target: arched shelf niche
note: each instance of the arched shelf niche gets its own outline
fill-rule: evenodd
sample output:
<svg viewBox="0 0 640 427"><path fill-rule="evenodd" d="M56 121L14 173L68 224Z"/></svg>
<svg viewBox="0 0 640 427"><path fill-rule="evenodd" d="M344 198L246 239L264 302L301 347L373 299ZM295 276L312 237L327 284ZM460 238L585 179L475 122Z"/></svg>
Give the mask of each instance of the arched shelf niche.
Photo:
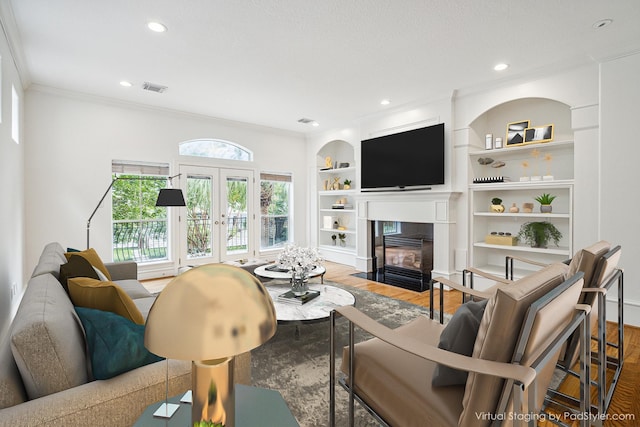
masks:
<svg viewBox="0 0 640 427"><path fill-rule="evenodd" d="M318 244L325 258L329 260L352 265L356 251L357 237L357 225L355 203L354 197L357 193L357 182L354 146L346 141L337 139L328 142L319 149L316 156L318 200Z"/></svg>
<svg viewBox="0 0 640 427"><path fill-rule="evenodd" d="M492 175L508 176L513 180L517 180L526 173L537 175L544 175L550 171L544 170L526 172L522 170L522 163L527 162L533 168L547 169L552 168L550 172L558 179L573 179L574 175L573 158L573 133L571 121L571 110L569 105L552 99L544 98L522 98L500 104L484 112L470 123L469 128L470 159L473 177ZM507 146L507 125L512 122L529 121L531 127L553 125L553 140L548 142ZM489 157L499 157L506 165L501 168L492 168L488 165L479 165L477 159L485 154ZM485 150L485 137L491 133L494 143L496 138L502 138L502 149L496 150ZM534 149L538 151L537 158L532 155ZM551 160L544 161L545 156L551 156Z"/></svg>
<svg viewBox="0 0 640 427"><path fill-rule="evenodd" d="M469 216L470 220L469 235L470 265L495 274L502 274L504 270L504 255L517 252L527 258L546 263L560 261L569 257L573 252L574 139L571 120L571 107L566 104L549 98L523 98L502 103L482 113L469 124ZM547 221L553 223L563 235L558 246L552 245L545 249L534 248L521 241L511 241L509 236L504 241L491 238L491 232L505 232L516 237L523 223L532 221ZM510 123L528 121L530 128L553 125L553 137L551 141L507 145L507 127ZM535 197L547 192L557 197L553 204L553 214L541 214ZM501 199L507 211L500 214L489 212L493 197ZM475 182L475 180L505 176L505 182ZM492 134L493 146L489 150L485 144L487 134ZM502 148L495 148L495 137L503 138ZM528 269L514 273L519 277L529 274ZM525 210L525 203L532 203L533 210ZM509 207L519 208L510 212Z"/></svg>

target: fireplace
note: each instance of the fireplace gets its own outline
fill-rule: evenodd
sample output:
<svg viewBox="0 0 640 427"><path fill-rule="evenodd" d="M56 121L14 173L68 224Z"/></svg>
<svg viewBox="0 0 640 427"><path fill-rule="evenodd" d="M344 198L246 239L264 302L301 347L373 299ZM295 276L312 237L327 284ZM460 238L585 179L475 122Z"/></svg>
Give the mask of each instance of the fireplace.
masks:
<svg viewBox="0 0 640 427"><path fill-rule="evenodd" d="M431 278L441 276L449 278L456 274L454 267L454 247L458 228L456 206L460 193L449 191L401 191L395 192L363 193L356 197L358 227L360 231L357 247L356 268L367 275L370 279L419 290L429 284ZM390 249L385 262L384 246L388 246L383 240L384 236L408 238L417 240L402 241L400 245L388 245ZM466 252L460 251L461 264L466 256ZM398 273L397 267L403 267Z"/></svg>
<svg viewBox="0 0 640 427"><path fill-rule="evenodd" d="M386 283L421 292L430 289L431 272L433 268L433 224L389 221L372 221L373 233L376 238L372 240L373 245L372 252L374 256L374 269L378 280Z"/></svg>

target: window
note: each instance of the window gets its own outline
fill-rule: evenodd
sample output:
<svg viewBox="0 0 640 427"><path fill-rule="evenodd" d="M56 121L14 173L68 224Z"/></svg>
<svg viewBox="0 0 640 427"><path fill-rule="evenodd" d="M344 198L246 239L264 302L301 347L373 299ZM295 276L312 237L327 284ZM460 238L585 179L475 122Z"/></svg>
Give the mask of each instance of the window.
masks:
<svg viewBox="0 0 640 427"><path fill-rule="evenodd" d="M179 155L213 158L229 160L253 161L253 153L241 146L228 141L212 139L199 139L179 143Z"/></svg>
<svg viewBox="0 0 640 427"><path fill-rule="evenodd" d="M260 246L261 250L270 249L275 249L284 246L289 240L291 236L290 232L291 216L291 175L270 173L261 173L260 178L261 240Z"/></svg>
<svg viewBox="0 0 640 427"><path fill-rule="evenodd" d="M164 260L168 260L168 239L167 208L155 206L159 190L166 187L169 170L169 164L158 164L112 161L113 178L119 178L113 183L112 194L112 240L113 260L117 262L133 260L140 263L145 263Z"/></svg>
<svg viewBox="0 0 640 427"><path fill-rule="evenodd" d="M14 86L12 84L12 121L11 126L12 138L18 145L20 142L20 108L19 97L17 92Z"/></svg>
<svg viewBox="0 0 640 427"><path fill-rule="evenodd" d="M401 230L401 223L393 221L376 221L375 234L376 238L380 236L380 231L384 235L400 234Z"/></svg>

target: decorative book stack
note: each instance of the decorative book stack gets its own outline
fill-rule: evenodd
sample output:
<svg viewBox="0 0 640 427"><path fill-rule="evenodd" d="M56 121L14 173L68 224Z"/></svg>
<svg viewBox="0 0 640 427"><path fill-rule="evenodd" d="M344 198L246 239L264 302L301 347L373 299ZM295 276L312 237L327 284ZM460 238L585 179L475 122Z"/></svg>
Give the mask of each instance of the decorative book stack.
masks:
<svg viewBox="0 0 640 427"><path fill-rule="evenodd" d="M320 291L314 290L309 290L306 294L299 296L294 295L293 291L288 291L278 296L278 302L281 302L296 305L302 305L314 299L320 295Z"/></svg>

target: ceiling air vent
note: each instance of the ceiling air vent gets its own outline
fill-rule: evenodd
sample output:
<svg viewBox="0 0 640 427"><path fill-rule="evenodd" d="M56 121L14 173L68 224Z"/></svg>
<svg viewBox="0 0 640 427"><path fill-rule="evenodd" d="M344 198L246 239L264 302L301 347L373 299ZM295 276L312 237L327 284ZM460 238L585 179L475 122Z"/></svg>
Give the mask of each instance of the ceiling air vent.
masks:
<svg viewBox="0 0 640 427"><path fill-rule="evenodd" d="M314 122L314 120L312 119L306 118L302 118L298 120L299 123L304 124L308 124Z"/></svg>
<svg viewBox="0 0 640 427"><path fill-rule="evenodd" d="M165 92L168 87L148 82L144 82L142 86L143 89L146 90L158 93L162 93Z"/></svg>

